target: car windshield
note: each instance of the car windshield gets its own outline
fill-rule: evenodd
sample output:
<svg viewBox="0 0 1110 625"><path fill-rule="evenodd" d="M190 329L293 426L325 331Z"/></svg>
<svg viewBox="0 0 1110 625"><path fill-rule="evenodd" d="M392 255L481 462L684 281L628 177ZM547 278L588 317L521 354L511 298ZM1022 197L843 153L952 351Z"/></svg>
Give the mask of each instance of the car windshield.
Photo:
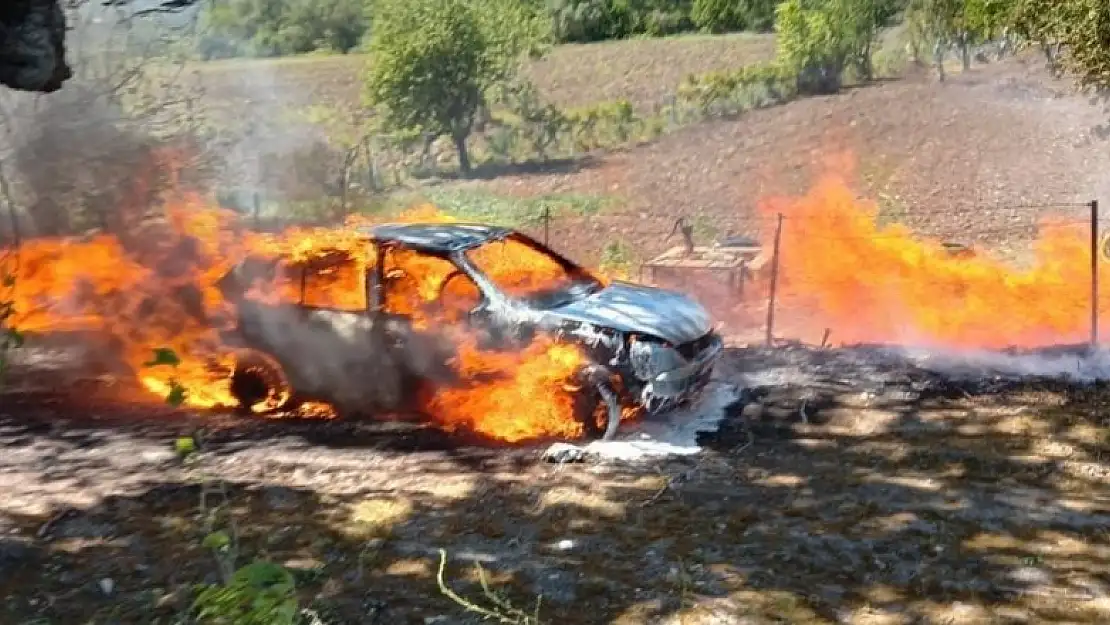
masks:
<svg viewBox="0 0 1110 625"><path fill-rule="evenodd" d="M587 272L576 267L564 265L560 260L522 238L511 236L504 239L489 242L466 253L468 259L506 295L526 301L537 307L546 308L560 306L595 292L601 288L601 283Z"/></svg>

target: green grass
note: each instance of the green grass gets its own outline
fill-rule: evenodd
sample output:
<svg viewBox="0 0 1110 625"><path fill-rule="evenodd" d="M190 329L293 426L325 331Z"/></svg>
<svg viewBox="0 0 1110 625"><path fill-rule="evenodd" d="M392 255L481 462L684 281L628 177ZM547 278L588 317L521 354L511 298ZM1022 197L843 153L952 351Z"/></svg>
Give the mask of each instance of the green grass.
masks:
<svg viewBox="0 0 1110 625"><path fill-rule="evenodd" d="M573 194L549 194L527 197L508 196L478 189L442 187L425 189L419 192L394 197L383 206L377 207L371 211L383 215L396 214L407 208L423 203L433 204L443 212L462 220L480 222L517 228L542 224L545 213L555 217L594 215L610 207L615 200L610 197Z"/></svg>

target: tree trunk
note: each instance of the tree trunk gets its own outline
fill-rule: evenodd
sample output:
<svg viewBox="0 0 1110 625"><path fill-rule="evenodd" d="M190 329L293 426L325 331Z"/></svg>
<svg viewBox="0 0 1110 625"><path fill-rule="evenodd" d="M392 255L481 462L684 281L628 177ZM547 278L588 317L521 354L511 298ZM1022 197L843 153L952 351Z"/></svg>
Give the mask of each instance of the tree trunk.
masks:
<svg viewBox="0 0 1110 625"><path fill-rule="evenodd" d="M934 46L934 62L938 75L939 82L944 82L945 80L944 60L946 55L945 50L945 46L943 42L938 40Z"/></svg>
<svg viewBox="0 0 1110 625"><path fill-rule="evenodd" d="M862 54L861 63L861 69L862 79L867 82L871 82L874 78L874 72L872 58L872 44L870 39L865 46Z"/></svg>
<svg viewBox="0 0 1110 625"><path fill-rule="evenodd" d="M958 45L960 49L962 68L965 73L971 69L970 36L965 32L961 32L958 36Z"/></svg>
<svg viewBox="0 0 1110 625"><path fill-rule="evenodd" d="M467 134L458 133L453 136L453 140L457 151L460 170L464 175L468 175L471 171L471 165L467 145Z"/></svg>

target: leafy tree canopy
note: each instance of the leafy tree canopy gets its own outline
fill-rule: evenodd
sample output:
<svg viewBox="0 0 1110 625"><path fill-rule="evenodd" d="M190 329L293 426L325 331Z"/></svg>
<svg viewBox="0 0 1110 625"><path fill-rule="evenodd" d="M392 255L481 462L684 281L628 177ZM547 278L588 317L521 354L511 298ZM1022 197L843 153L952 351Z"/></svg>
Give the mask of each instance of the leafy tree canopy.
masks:
<svg viewBox="0 0 1110 625"><path fill-rule="evenodd" d="M465 173L471 168L465 144L488 91L513 79L523 55L537 56L549 45L551 29L548 19L517 0L378 0L375 6L376 19L372 27L365 94L383 126L393 131L426 133L432 136L450 136L458 150L460 166Z"/></svg>

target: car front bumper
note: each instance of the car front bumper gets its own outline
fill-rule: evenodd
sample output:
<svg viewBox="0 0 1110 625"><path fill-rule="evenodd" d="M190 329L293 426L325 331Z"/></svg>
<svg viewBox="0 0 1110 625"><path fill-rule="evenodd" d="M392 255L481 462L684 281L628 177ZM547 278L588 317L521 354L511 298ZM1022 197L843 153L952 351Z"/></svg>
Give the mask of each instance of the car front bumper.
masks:
<svg viewBox="0 0 1110 625"><path fill-rule="evenodd" d="M658 374L649 380L645 388L645 405L658 404L672 405L692 399L706 386L712 374L713 369L722 354L724 345L720 336L714 335L711 340L695 357L679 367Z"/></svg>

